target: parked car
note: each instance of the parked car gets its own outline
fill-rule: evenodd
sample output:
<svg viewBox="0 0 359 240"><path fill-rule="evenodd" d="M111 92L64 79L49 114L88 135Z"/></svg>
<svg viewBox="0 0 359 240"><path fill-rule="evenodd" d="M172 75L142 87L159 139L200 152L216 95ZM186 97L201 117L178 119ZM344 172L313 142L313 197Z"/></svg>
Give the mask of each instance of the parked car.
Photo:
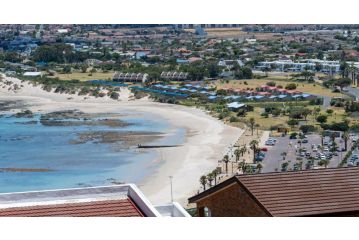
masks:
<svg viewBox="0 0 359 240"><path fill-rule="evenodd" d="M308 143L308 139L302 139L302 143Z"/></svg>
<svg viewBox="0 0 359 240"><path fill-rule="evenodd" d="M264 148L266 147L259 149L264 152L267 152L268 150L268 148Z"/></svg>

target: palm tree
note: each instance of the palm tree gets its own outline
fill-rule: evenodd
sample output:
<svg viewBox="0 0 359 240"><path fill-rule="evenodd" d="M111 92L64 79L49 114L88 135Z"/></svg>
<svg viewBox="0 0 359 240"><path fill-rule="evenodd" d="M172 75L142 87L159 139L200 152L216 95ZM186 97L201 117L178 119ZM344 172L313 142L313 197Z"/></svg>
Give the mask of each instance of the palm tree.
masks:
<svg viewBox="0 0 359 240"><path fill-rule="evenodd" d="M258 137L258 131L260 126L257 122L255 125L255 126L257 134Z"/></svg>
<svg viewBox="0 0 359 240"><path fill-rule="evenodd" d="M259 162L256 167L257 171L257 173L260 173L263 168L263 167Z"/></svg>
<svg viewBox="0 0 359 240"><path fill-rule="evenodd" d="M240 150L241 154L242 158L244 154L245 154L247 150L246 144L244 144Z"/></svg>
<svg viewBox="0 0 359 240"><path fill-rule="evenodd" d="M217 168L213 170L212 173L212 174L214 178L214 184L217 185L217 177L219 173L219 169Z"/></svg>
<svg viewBox="0 0 359 240"><path fill-rule="evenodd" d="M204 175L200 177L200 182L203 187L204 190L206 190L207 179L208 178Z"/></svg>
<svg viewBox="0 0 359 240"><path fill-rule="evenodd" d="M207 175L207 180L209 184L209 187L212 187L212 181L214 180L214 176L213 176L212 172Z"/></svg>
<svg viewBox="0 0 359 240"><path fill-rule="evenodd" d="M225 163L226 173L227 175L228 173L228 169L229 157L230 156L226 155L224 156L222 161Z"/></svg>
<svg viewBox="0 0 359 240"><path fill-rule="evenodd" d="M236 164L238 162L241 154L241 149L237 148L234 152L236 159L235 157Z"/></svg>
<svg viewBox="0 0 359 240"><path fill-rule="evenodd" d="M244 167L245 163L245 162L243 159L238 165L238 170L239 170L243 172Z"/></svg>
<svg viewBox="0 0 359 240"><path fill-rule="evenodd" d="M259 144L257 140L252 140L250 143L250 147L253 151L253 160L255 163L255 156L258 150L258 146Z"/></svg>
<svg viewBox="0 0 359 240"><path fill-rule="evenodd" d="M255 125L255 121L253 117L252 116L249 120L250 127L251 131L251 135L253 136L253 133Z"/></svg>
<svg viewBox="0 0 359 240"><path fill-rule="evenodd" d="M349 135L347 131L345 131L342 136L342 137L344 141L345 147L345 151L347 151L347 144L349 139Z"/></svg>

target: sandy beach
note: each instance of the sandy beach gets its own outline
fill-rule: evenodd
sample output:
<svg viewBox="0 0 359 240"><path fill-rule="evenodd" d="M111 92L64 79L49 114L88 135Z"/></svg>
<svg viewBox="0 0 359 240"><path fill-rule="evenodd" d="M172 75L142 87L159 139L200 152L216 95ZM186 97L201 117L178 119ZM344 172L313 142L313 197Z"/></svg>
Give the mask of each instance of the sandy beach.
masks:
<svg viewBox="0 0 359 240"><path fill-rule="evenodd" d="M235 128L227 125L198 109L175 105L152 102L146 98L138 100L132 100L130 91L126 88L121 89L119 101L113 100L108 97L99 98L65 94L59 94L42 90L40 86L34 86L26 82L22 82L15 78L5 77L0 84L0 100L15 101L22 101L26 109L39 113L43 113L61 110L76 109L90 113L114 113L122 111L129 111L148 112L164 118L170 122L173 128L181 127L187 130L185 142L182 146L171 148L164 148L158 149L160 158L153 160L153 164L160 166L155 174L148 177L142 182L137 184L151 201L155 204L170 202L171 198L170 191L170 181L169 176L173 176L173 194L174 200L179 202L185 207L187 203L187 198L196 193L199 188L199 177L214 169L227 150L229 145L234 143L243 132L241 129ZM21 87L17 90L13 88L14 83ZM3 83L9 80L13 85L7 85Z"/></svg>

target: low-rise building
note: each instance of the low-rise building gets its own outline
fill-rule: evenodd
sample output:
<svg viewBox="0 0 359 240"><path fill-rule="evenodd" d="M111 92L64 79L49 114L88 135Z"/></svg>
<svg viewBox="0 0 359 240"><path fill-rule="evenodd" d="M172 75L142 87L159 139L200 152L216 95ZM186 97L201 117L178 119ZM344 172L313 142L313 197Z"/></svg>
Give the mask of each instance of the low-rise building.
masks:
<svg viewBox="0 0 359 240"><path fill-rule="evenodd" d="M359 167L353 167L349 168L340 168L309 170L290 172L278 172L246 175L237 175L199 194L189 198L189 203L196 203L198 216L233 217L250 216L248 217L269 216L282 216L286 217L293 216L359 216L359 186L356 180L359 176Z"/></svg>
<svg viewBox="0 0 359 240"><path fill-rule="evenodd" d="M118 82L132 82L143 83L147 81L149 76L147 73L128 73L116 72L113 76L112 80Z"/></svg>
<svg viewBox="0 0 359 240"><path fill-rule="evenodd" d="M160 79L171 81L183 81L188 79L188 73L183 72L179 72L173 71L175 72L162 72L160 76L162 78Z"/></svg>

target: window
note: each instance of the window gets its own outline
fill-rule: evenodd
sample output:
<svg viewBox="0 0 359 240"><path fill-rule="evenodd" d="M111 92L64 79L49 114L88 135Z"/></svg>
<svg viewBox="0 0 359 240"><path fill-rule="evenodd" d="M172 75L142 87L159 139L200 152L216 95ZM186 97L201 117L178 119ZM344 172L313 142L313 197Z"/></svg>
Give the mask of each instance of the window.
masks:
<svg viewBox="0 0 359 240"><path fill-rule="evenodd" d="M204 216L207 217L211 217L211 211L208 207L204 207Z"/></svg>

